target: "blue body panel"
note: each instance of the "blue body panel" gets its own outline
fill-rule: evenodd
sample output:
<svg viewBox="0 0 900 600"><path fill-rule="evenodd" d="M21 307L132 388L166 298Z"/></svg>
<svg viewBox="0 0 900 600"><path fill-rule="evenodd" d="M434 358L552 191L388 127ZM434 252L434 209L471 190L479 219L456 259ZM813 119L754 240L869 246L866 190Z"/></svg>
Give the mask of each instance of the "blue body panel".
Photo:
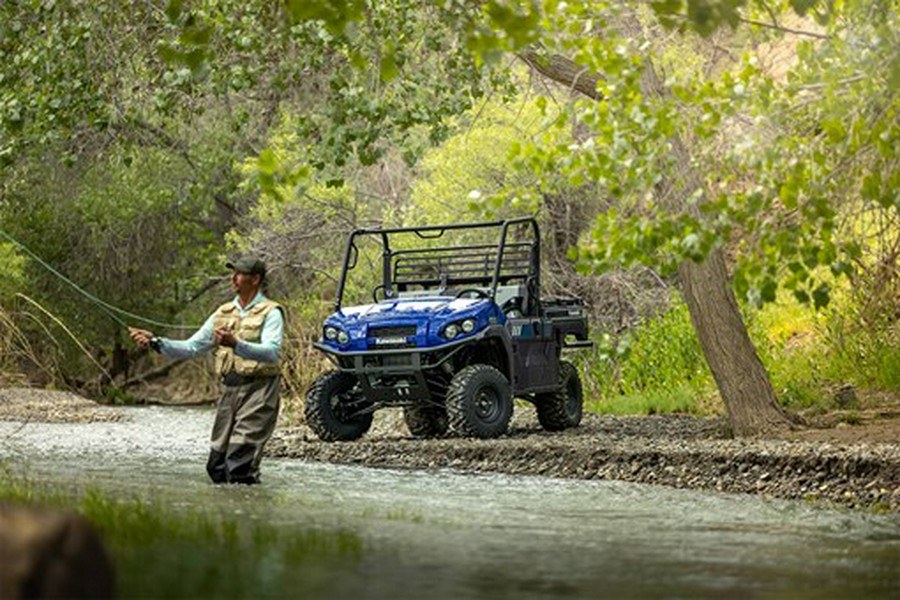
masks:
<svg viewBox="0 0 900 600"><path fill-rule="evenodd" d="M427 349L474 336L490 324L503 324L507 319L493 301L485 298L457 298L449 296L431 296L412 298L390 299L376 303L343 308L326 319L325 327L333 327L348 333L349 339L344 345L323 336L322 345L341 352L361 352L375 350L405 348ZM461 323L468 319L474 320L475 326L471 332L461 332L453 338L442 337L441 332L452 323Z"/></svg>

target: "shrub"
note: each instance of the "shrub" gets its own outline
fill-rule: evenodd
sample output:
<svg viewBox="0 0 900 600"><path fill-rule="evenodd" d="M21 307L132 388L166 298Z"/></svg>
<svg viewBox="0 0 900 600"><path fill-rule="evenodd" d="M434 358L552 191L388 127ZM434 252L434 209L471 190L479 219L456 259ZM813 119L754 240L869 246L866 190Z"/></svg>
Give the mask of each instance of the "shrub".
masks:
<svg viewBox="0 0 900 600"><path fill-rule="evenodd" d="M715 410L708 401L714 394L713 378L707 367L686 306L682 301L678 300L665 312L645 320L633 330L618 338L605 334L597 338L594 351L581 360L582 369L587 374L585 380L589 409L599 412L622 414L631 413L648 414L669 412L705 413Z"/></svg>

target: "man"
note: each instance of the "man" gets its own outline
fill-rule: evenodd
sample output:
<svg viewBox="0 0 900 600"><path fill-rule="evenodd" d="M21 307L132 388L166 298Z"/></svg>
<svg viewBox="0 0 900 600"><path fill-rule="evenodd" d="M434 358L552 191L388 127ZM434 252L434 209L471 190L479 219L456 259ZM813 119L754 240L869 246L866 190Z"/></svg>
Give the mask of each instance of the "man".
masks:
<svg viewBox="0 0 900 600"><path fill-rule="evenodd" d="M214 483L259 483L259 468L264 446L273 432L279 409L280 369L279 354L283 332L283 308L259 291L266 277L266 264L256 257L245 257L225 265L233 270L232 286L236 294L233 300L219 307L189 340L180 341L159 337L146 330L130 329L130 335L140 348L151 348L168 357L177 359L193 357L214 349L216 370L222 381L223 393L218 405L211 437L211 448L206 470Z"/></svg>

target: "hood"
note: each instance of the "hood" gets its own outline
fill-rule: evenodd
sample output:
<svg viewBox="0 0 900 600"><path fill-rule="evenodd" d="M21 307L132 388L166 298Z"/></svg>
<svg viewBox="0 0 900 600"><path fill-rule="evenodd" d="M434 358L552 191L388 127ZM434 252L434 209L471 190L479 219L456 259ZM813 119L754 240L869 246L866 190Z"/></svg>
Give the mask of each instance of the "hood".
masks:
<svg viewBox="0 0 900 600"><path fill-rule="evenodd" d="M489 300L481 298L476 299L447 297L431 297L427 298L398 299L386 300L376 303L343 308L331 316L345 323L366 322L374 322L384 320L401 320L407 318L429 318L449 316L459 312L477 308L480 304L489 303Z"/></svg>
<svg viewBox="0 0 900 600"><path fill-rule="evenodd" d="M499 311L489 298L421 297L419 298L393 299L365 305L346 307L328 317L325 322L325 328L335 328L345 334L346 342L333 338L327 341L323 335L323 343L345 351L356 351L387 348L424 348L438 346L456 339L475 335L491 322L497 322ZM441 334L451 322L460 328L460 333L453 339ZM462 332L460 325L466 318L475 321L475 328L467 332Z"/></svg>

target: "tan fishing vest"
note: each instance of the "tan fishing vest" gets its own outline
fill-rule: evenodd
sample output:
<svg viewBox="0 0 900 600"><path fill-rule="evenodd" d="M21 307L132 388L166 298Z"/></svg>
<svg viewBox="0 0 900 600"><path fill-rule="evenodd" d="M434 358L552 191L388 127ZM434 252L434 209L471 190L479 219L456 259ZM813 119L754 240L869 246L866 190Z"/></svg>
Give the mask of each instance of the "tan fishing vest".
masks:
<svg viewBox="0 0 900 600"><path fill-rule="evenodd" d="M239 308L232 302L224 304L217 309L214 320L214 329L224 327L231 328L237 340L259 343L266 315L273 309L282 309L279 304L270 300L265 300L254 305L242 319ZM274 375L280 373L280 359L273 363L263 362L247 359L236 355L231 347L219 346L215 352L216 372L223 376L231 372L246 376L261 376Z"/></svg>

